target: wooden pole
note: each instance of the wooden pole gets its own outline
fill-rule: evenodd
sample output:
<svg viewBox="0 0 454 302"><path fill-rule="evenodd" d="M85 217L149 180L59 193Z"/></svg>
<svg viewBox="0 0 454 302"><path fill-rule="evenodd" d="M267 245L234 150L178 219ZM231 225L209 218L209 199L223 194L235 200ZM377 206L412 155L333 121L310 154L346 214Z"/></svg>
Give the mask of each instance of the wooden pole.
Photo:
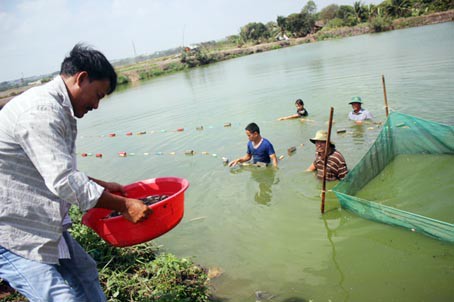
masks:
<svg viewBox="0 0 454 302"><path fill-rule="evenodd" d="M386 117L388 117L389 113L387 97L386 87L384 75L382 75L382 83L384 95L385 109L386 113Z"/></svg>
<svg viewBox="0 0 454 302"><path fill-rule="evenodd" d="M332 124L334 109L335 108L331 107L330 112L330 116L329 121L328 130L325 148L324 161L323 180L323 184L321 198L321 212L323 215L325 208L325 204L326 184L327 164L328 156L328 152L331 144L330 143L330 138L331 134Z"/></svg>

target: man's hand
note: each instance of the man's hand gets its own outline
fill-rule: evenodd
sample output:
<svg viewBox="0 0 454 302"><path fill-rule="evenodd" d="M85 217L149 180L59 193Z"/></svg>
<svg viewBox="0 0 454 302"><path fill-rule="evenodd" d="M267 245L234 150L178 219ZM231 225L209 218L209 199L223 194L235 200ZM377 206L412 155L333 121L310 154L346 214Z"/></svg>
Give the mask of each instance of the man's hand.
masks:
<svg viewBox="0 0 454 302"><path fill-rule="evenodd" d="M136 199L127 198L125 203L126 207L125 211L122 212L123 217L129 221L135 223L141 222L148 218L148 216L152 214L152 210L146 205L141 201Z"/></svg>
<svg viewBox="0 0 454 302"><path fill-rule="evenodd" d="M232 167L238 164L239 162L240 164L240 160L238 159L231 161L228 166L231 167Z"/></svg>

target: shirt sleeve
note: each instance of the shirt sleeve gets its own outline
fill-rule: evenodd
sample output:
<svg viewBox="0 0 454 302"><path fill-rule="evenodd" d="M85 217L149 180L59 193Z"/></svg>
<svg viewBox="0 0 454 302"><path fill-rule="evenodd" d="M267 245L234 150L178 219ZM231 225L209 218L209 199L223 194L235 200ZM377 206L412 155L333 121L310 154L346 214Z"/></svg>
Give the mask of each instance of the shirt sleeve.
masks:
<svg viewBox="0 0 454 302"><path fill-rule="evenodd" d="M252 154L251 144L250 140L247 144L247 154Z"/></svg>
<svg viewBox="0 0 454 302"><path fill-rule="evenodd" d="M348 172L347 165L345 160L343 156L339 153L337 153L337 160L335 161L336 165L337 174L337 178L340 180L344 179L347 176Z"/></svg>
<svg viewBox="0 0 454 302"><path fill-rule="evenodd" d="M275 152L273 145L272 146L271 142L268 141L268 155L272 155L276 153Z"/></svg>
<svg viewBox="0 0 454 302"><path fill-rule="evenodd" d="M72 204L77 205L80 209L84 211L94 207L104 190L104 188L90 180L87 175L77 170L71 155L70 144L66 138L68 125L64 121L68 118L58 105L41 105L37 108L34 108L23 113L19 118L14 130L15 136L17 141L21 146L28 157L43 178L48 189L58 197Z"/></svg>

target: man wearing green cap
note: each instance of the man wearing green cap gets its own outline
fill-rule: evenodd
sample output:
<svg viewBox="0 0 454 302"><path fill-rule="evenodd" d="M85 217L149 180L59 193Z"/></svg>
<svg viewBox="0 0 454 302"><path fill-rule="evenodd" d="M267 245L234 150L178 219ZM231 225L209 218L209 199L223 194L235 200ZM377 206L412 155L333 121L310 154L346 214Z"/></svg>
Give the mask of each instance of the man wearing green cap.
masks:
<svg viewBox="0 0 454 302"><path fill-rule="evenodd" d="M352 96L351 102L348 104L352 105L352 109L353 109L349 114L349 119L354 121L358 124L360 124L365 120L369 119L373 119L373 115L368 111L367 110L362 108L362 102L361 97L357 96L353 97Z"/></svg>
<svg viewBox="0 0 454 302"><path fill-rule="evenodd" d="M326 181L342 180L347 175L348 171L345 159L341 153L335 149L335 145L331 139L330 144L328 149L327 166ZM323 175L325 152L327 136L327 131L318 130L315 137L310 139L311 142L315 144L316 150L316 157L314 161L311 165L306 171L317 171L317 176L319 179L323 179Z"/></svg>

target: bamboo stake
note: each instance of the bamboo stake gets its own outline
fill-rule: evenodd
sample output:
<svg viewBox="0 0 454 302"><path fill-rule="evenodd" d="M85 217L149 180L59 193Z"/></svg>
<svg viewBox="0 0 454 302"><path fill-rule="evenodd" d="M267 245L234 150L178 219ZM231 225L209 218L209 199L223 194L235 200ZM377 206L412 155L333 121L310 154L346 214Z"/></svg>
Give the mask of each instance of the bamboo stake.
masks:
<svg viewBox="0 0 454 302"><path fill-rule="evenodd" d="M386 116L387 118L389 114L388 105L387 96L385 80L384 75L382 75L382 83L384 95L385 108L386 112Z"/></svg>
<svg viewBox="0 0 454 302"><path fill-rule="evenodd" d="M324 161L323 180L323 184L321 198L321 212L323 215L325 208L325 204L326 184L327 162L328 158L328 151L330 147L330 140L332 125L333 116L334 108L332 107L331 106L330 113L329 123L327 137L325 148Z"/></svg>

